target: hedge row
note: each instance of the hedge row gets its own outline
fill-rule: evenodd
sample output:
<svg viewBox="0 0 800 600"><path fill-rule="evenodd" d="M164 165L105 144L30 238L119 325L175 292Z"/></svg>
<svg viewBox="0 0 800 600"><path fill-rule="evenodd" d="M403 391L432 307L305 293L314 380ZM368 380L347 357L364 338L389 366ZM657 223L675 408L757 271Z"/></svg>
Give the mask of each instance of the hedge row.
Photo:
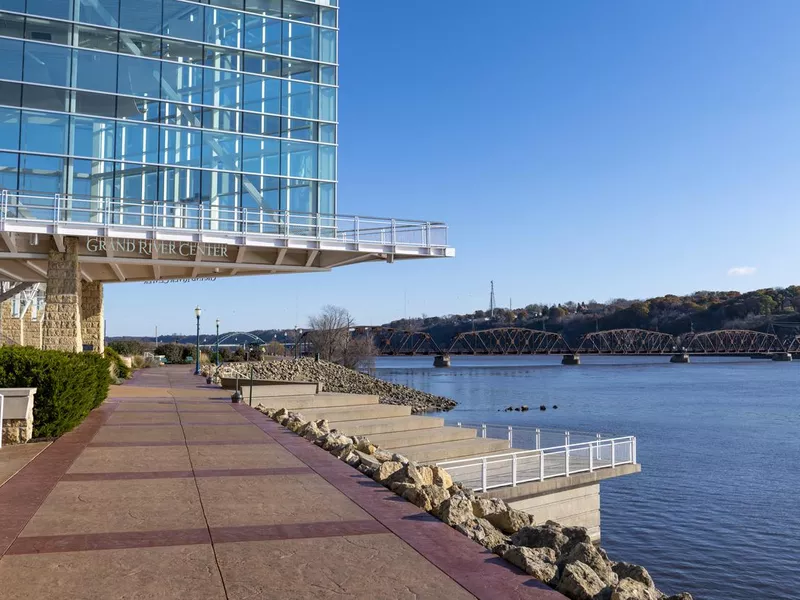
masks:
<svg viewBox="0 0 800 600"><path fill-rule="evenodd" d="M130 378L132 374L130 368L125 363L117 351L110 347L106 347L104 352L105 356L115 367L117 378L124 380Z"/></svg>
<svg viewBox="0 0 800 600"><path fill-rule="evenodd" d="M90 411L100 405L107 397L111 380L109 360L100 354L92 353L79 354L54 351L45 351L32 348L0 346L0 387L37 387L34 404L34 429L33 434L35 438L59 436L71 430L83 421Z"/></svg>

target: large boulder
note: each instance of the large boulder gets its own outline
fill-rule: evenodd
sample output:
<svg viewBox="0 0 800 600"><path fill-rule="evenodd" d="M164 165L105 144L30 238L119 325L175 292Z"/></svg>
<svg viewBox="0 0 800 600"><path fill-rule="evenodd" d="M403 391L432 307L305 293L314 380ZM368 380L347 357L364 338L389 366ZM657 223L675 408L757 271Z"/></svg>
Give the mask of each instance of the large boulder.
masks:
<svg viewBox="0 0 800 600"><path fill-rule="evenodd" d="M485 518L504 533L508 535L512 535L522 528L532 526L535 524L533 516L523 511L509 507L500 512L489 514Z"/></svg>
<svg viewBox="0 0 800 600"><path fill-rule="evenodd" d="M452 478L449 474L444 468L436 466L432 466L431 468L433 476L433 484L448 489L453 486L453 482Z"/></svg>
<svg viewBox="0 0 800 600"><path fill-rule="evenodd" d="M274 420L279 422L286 417L288 417L288 410L285 408L281 408L274 412L272 416Z"/></svg>
<svg viewBox="0 0 800 600"><path fill-rule="evenodd" d="M412 483L418 486L429 486L433 485L433 472L431 468L426 466L420 466L410 461L405 468L405 476Z"/></svg>
<svg viewBox="0 0 800 600"><path fill-rule="evenodd" d="M458 531L487 548L492 550L499 545L508 543L508 538L491 525L487 520L479 518L474 518L464 523L458 524L454 528Z"/></svg>
<svg viewBox="0 0 800 600"><path fill-rule="evenodd" d="M523 527L511 537L511 543L518 546L523 546L533 548L550 548L560 554L562 549L569 540L567 536L563 534L562 529L559 524L549 521L543 525Z"/></svg>
<svg viewBox="0 0 800 600"><path fill-rule="evenodd" d="M552 549L546 548L529 548L516 546L512 546L503 554L503 558L543 583L550 585L554 584L557 576L558 570L556 563L556 553Z"/></svg>
<svg viewBox="0 0 800 600"><path fill-rule="evenodd" d="M606 588L605 584L589 566L581 562L576 562L565 565L556 586L556 590L573 600L596 600L596 597Z"/></svg>
<svg viewBox="0 0 800 600"><path fill-rule="evenodd" d="M345 455L338 457L343 461L356 469L361 463L361 459L358 453L350 450Z"/></svg>
<svg viewBox="0 0 800 600"><path fill-rule="evenodd" d="M377 461L382 462L391 461L392 459L393 453L377 448L373 454L373 456Z"/></svg>
<svg viewBox="0 0 800 600"><path fill-rule="evenodd" d="M660 600L663 596L656 590L632 579L626 578L621 580L617 586L613 589L610 600Z"/></svg>
<svg viewBox="0 0 800 600"><path fill-rule="evenodd" d="M298 429L298 434L310 441L314 441L319 438L324 436L325 434L314 421L310 421L303 426L299 431Z"/></svg>
<svg viewBox="0 0 800 600"><path fill-rule="evenodd" d="M430 512L434 511L444 502L450 498L449 493L444 489L438 486L429 485L421 486L414 485L409 487L402 493L402 497L411 502L423 510Z"/></svg>
<svg viewBox="0 0 800 600"><path fill-rule="evenodd" d="M567 537L569 541L562 550L564 552L568 552L576 545L580 543L592 544L592 540L586 528L582 527L573 526L571 527L562 527L562 533ZM602 549L598 548L598 550L607 561L608 557Z"/></svg>
<svg viewBox="0 0 800 600"><path fill-rule="evenodd" d="M654 581L648 572L644 567L624 562L617 562L612 565L612 569L616 573L620 580L627 578L641 583L650 588L655 588Z"/></svg>
<svg viewBox="0 0 800 600"><path fill-rule="evenodd" d="M507 504L502 500L494 498L476 498L472 500L473 508L473 512L477 518L487 518L489 515L501 512L508 508Z"/></svg>
<svg viewBox="0 0 800 600"><path fill-rule="evenodd" d="M604 559L593 544L579 543L572 548L568 554L562 555L560 562L564 564L579 562L590 567L606 585L613 586L617 584L619 580L610 563Z"/></svg>
<svg viewBox="0 0 800 600"><path fill-rule="evenodd" d="M358 438L356 444L357 450L365 454L372 455L377 451L377 447L372 444L367 438L363 437Z"/></svg>
<svg viewBox="0 0 800 600"><path fill-rule="evenodd" d="M451 526L462 524L474 518L472 510L472 503L470 499L462 493L452 494L449 499L440 505L437 516L445 523Z"/></svg>
<svg viewBox="0 0 800 600"><path fill-rule="evenodd" d="M394 474L404 468L401 463L390 461L386 461L381 464L379 468L375 471L374 478L377 482L387 485Z"/></svg>

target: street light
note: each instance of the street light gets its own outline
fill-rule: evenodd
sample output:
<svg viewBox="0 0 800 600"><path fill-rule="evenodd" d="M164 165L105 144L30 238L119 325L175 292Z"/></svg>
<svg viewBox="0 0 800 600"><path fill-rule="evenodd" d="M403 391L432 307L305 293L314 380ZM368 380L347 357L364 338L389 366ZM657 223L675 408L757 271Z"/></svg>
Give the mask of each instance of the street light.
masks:
<svg viewBox="0 0 800 600"><path fill-rule="evenodd" d="M195 313L197 326L196 333L196 354L195 352L196 364L195 375L201 375L200 364L200 319L202 311L198 305L194 311Z"/></svg>
<svg viewBox="0 0 800 600"><path fill-rule="evenodd" d="M220 320L218 317L216 320L216 365L218 369L220 365L219 342L219 332Z"/></svg>

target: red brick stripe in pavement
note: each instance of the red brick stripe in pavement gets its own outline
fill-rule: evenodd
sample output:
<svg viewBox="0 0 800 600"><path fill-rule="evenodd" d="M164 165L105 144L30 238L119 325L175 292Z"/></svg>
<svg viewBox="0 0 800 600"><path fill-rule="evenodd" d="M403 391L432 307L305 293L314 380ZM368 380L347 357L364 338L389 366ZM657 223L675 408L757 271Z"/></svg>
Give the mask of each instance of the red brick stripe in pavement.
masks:
<svg viewBox="0 0 800 600"><path fill-rule="evenodd" d="M306 475L314 473L307 467L283 467L279 468L222 469L198 469L194 471L119 472L66 473L60 480L66 482L78 482L101 481L163 479L189 478L196 477L206 478L215 477L246 477L292 475Z"/></svg>

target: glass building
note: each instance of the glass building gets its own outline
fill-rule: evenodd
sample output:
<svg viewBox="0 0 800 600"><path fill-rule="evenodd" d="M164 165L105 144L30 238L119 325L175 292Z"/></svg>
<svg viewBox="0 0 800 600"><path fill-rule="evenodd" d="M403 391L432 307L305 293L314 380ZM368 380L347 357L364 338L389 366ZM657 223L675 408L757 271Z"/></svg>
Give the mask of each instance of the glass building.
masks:
<svg viewBox="0 0 800 600"><path fill-rule="evenodd" d="M336 213L338 0L0 0L0 188L42 198L42 212L57 198L68 199L73 220L92 220L92 214L110 203L117 207L120 222L131 225L152 223L152 205L178 220L188 207L201 205L222 215L247 209L328 215Z"/></svg>

